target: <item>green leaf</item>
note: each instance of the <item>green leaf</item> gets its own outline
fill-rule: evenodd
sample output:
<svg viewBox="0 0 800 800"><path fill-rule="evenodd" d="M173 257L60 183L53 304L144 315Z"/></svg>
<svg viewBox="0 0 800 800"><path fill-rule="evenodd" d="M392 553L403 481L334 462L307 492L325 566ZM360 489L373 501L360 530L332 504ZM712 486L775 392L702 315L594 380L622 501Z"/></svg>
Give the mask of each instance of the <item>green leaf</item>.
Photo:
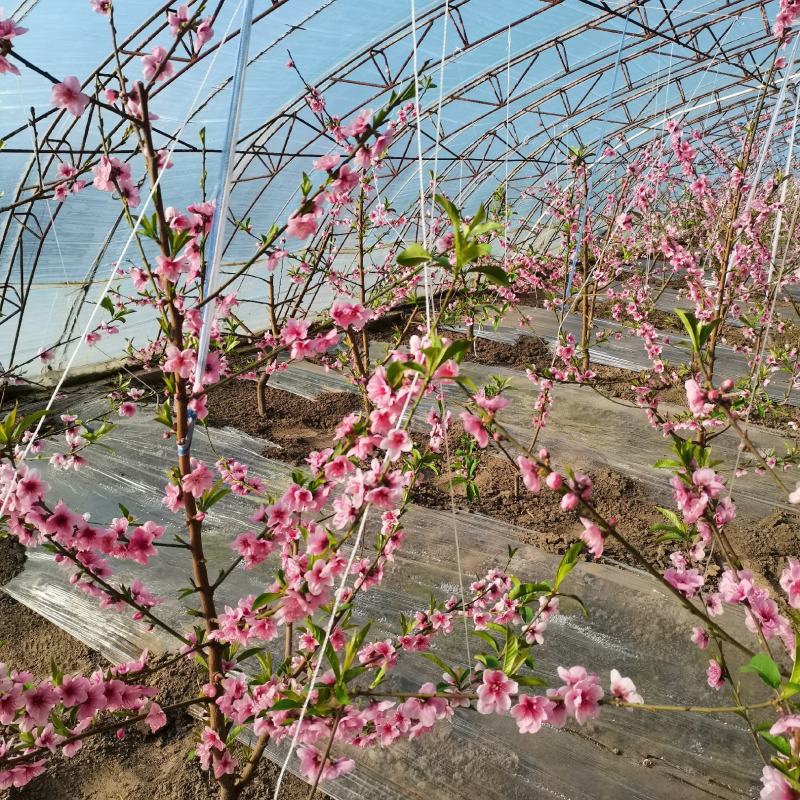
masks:
<svg viewBox="0 0 800 800"><path fill-rule="evenodd" d="M490 282L505 287L511 286L506 272L498 266L494 265L480 265L473 268L470 272L477 272L485 275Z"/></svg>
<svg viewBox="0 0 800 800"><path fill-rule="evenodd" d="M270 707L270 712L298 708L302 706L302 702L298 700L294 700L289 698L284 698L279 700Z"/></svg>
<svg viewBox="0 0 800 800"><path fill-rule="evenodd" d="M519 640L508 628L506 631L506 641L503 653L503 670L508 675L513 675L515 662L519 653Z"/></svg>
<svg viewBox="0 0 800 800"><path fill-rule="evenodd" d="M171 429L173 427L172 416L172 409L169 402L165 402L158 406L154 419L167 427Z"/></svg>
<svg viewBox="0 0 800 800"><path fill-rule="evenodd" d="M332 669L337 682L341 680L341 666L338 658L333 648L332 644L328 640L325 650L326 658ZM321 638L324 639L324 632Z"/></svg>
<svg viewBox="0 0 800 800"><path fill-rule="evenodd" d="M720 321L718 318L709 322L701 325L699 331L699 347L702 349L710 335L718 325Z"/></svg>
<svg viewBox="0 0 800 800"><path fill-rule="evenodd" d="M474 381L468 377L464 375L458 375L454 380L471 394L473 395L478 392L478 388Z"/></svg>
<svg viewBox="0 0 800 800"><path fill-rule="evenodd" d="M563 581L576 565L578 558L584 547L583 541L578 541L573 543L563 556L557 569L553 583L553 587L556 592Z"/></svg>
<svg viewBox="0 0 800 800"><path fill-rule="evenodd" d="M522 686L535 687L542 687L549 685L544 681L536 676L522 675L515 675L514 680Z"/></svg>
<svg viewBox="0 0 800 800"><path fill-rule="evenodd" d="M682 529L683 527L683 523L676 513L669 509L657 506L655 509L671 523L671 527Z"/></svg>
<svg viewBox="0 0 800 800"><path fill-rule="evenodd" d="M345 683L348 683L368 670L363 666L356 666L358 667L353 667L344 672L342 678Z"/></svg>
<svg viewBox="0 0 800 800"><path fill-rule="evenodd" d="M587 607L583 601L576 595L572 594L564 594L560 593L559 596L561 598L566 598L573 601L578 604L584 616L587 618L589 617L589 612Z"/></svg>
<svg viewBox="0 0 800 800"><path fill-rule="evenodd" d="M435 199L436 203L445 211L458 235L458 230L461 220L459 212L455 205L449 199L442 195L436 194Z"/></svg>
<svg viewBox="0 0 800 800"><path fill-rule="evenodd" d="M453 669L444 662L441 658L430 652L424 652L420 655L440 667L445 672L455 678L455 673Z"/></svg>
<svg viewBox="0 0 800 800"><path fill-rule="evenodd" d="M476 227L480 226L482 222L486 219L486 208L485 204L481 204L478 208L476 212L469 225L468 233L473 233Z"/></svg>
<svg viewBox="0 0 800 800"><path fill-rule="evenodd" d="M782 690L781 695L782 699L788 699L799 693L800 693L800 683L796 683L790 681L785 684Z"/></svg>
<svg viewBox="0 0 800 800"><path fill-rule="evenodd" d="M452 342L445 350L441 358L440 363L443 363L451 359L459 363L470 347L470 342L465 339L461 339Z"/></svg>
<svg viewBox="0 0 800 800"><path fill-rule="evenodd" d="M694 351L698 353L700 348L699 331L699 323L694 312L681 309L675 309L675 313L681 321L689 336Z"/></svg>
<svg viewBox="0 0 800 800"><path fill-rule="evenodd" d="M342 683L337 683L334 688L334 692L337 699L342 706L348 705L350 701L346 687L341 684Z"/></svg>
<svg viewBox="0 0 800 800"><path fill-rule="evenodd" d="M392 361L386 369L387 382L394 388L398 388L402 380L402 377L406 371L407 363L399 361Z"/></svg>
<svg viewBox="0 0 800 800"><path fill-rule="evenodd" d="M492 655L480 653L475 656L476 660L483 664L486 668L491 669L500 669L500 663L498 659Z"/></svg>
<svg viewBox="0 0 800 800"><path fill-rule="evenodd" d="M790 676L789 681L794 684L800 684L800 637L797 637L795 649L794 659L792 672Z"/></svg>
<svg viewBox="0 0 800 800"><path fill-rule="evenodd" d="M479 630L472 630L471 633L475 636L482 639L488 643L493 649L497 653L499 653L499 647L497 643L492 636L485 631Z"/></svg>
<svg viewBox="0 0 800 800"><path fill-rule="evenodd" d="M280 233L280 228L277 224L273 224L267 233L267 234L261 236L262 248L267 248L276 240Z"/></svg>
<svg viewBox="0 0 800 800"><path fill-rule="evenodd" d="M271 593L263 593L259 595L253 603L252 610L256 610L266 605L281 596L281 592L273 592Z"/></svg>
<svg viewBox="0 0 800 800"><path fill-rule="evenodd" d="M236 654L236 662L240 663L250 658L255 656L262 651L262 647L251 647L253 648L248 648Z"/></svg>
<svg viewBox="0 0 800 800"><path fill-rule="evenodd" d="M413 243L397 255L397 263L403 266L415 266L430 261L432 256L427 250L417 243Z"/></svg>
<svg viewBox="0 0 800 800"><path fill-rule="evenodd" d="M386 667L382 667L377 673L370 685L371 690L372 689L378 686L383 680L386 674Z"/></svg>
<svg viewBox="0 0 800 800"><path fill-rule="evenodd" d="M740 668L741 672L758 674L764 682L773 688L778 688L781 681L780 671L778 666L773 659L764 653L758 653L752 658L748 664Z"/></svg>
<svg viewBox="0 0 800 800"><path fill-rule="evenodd" d="M787 739L783 737L775 736L766 732L759 732L759 734L765 741L782 754L788 757L791 756L791 748Z"/></svg>
<svg viewBox="0 0 800 800"><path fill-rule="evenodd" d="M350 667L368 632L372 622L368 622L364 627L360 629L348 643L343 664L343 668L346 672Z"/></svg>
<svg viewBox="0 0 800 800"><path fill-rule="evenodd" d="M236 741L241 733L246 729L247 725L237 725L232 727L226 738L226 745L230 746Z"/></svg>
<svg viewBox="0 0 800 800"><path fill-rule="evenodd" d="M40 409L26 416L15 425L14 430L13 438L17 438L30 428L49 412L45 409Z"/></svg>

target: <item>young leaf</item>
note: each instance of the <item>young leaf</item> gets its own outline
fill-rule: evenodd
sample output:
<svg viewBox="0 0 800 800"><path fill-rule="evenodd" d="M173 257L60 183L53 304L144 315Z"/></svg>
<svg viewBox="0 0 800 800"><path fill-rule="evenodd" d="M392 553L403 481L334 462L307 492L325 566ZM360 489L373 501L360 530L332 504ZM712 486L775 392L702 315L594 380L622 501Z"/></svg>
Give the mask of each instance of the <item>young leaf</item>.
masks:
<svg viewBox="0 0 800 800"><path fill-rule="evenodd" d="M766 732L759 732L759 735L769 744L781 753L787 757L791 756L791 748L787 739L783 737L775 736Z"/></svg>
<svg viewBox="0 0 800 800"><path fill-rule="evenodd" d="M557 570L553 583L553 588L557 591L560 585L566 577L572 570L576 564L579 556L584 547L583 541L578 541L573 543L563 556Z"/></svg>
<svg viewBox="0 0 800 800"><path fill-rule="evenodd" d="M749 673L755 673L759 675L763 681L773 688L778 688L781 681L780 671L778 665L766 653L759 653L752 657L748 664L741 667L739 671Z"/></svg>
<svg viewBox="0 0 800 800"><path fill-rule="evenodd" d="M430 253L417 243L413 243L397 255L397 263L403 266L415 266L430 261L432 257Z"/></svg>
<svg viewBox="0 0 800 800"><path fill-rule="evenodd" d="M442 195L438 194L435 197L436 202L445 212L449 218L454 228L457 232L459 228L461 220L459 212L453 203L447 198Z"/></svg>
<svg viewBox="0 0 800 800"><path fill-rule="evenodd" d="M484 274L490 282L507 288L510 284L507 274L503 269L498 266L492 265L481 265L473 268L470 272L478 272Z"/></svg>

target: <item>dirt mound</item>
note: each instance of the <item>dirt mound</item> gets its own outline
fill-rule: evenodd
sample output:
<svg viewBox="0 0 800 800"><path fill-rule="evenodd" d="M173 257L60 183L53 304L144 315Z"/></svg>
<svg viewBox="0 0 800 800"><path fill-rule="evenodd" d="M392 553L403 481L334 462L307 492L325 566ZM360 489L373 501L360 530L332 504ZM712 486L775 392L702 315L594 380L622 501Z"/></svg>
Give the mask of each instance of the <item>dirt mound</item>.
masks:
<svg viewBox="0 0 800 800"><path fill-rule="evenodd" d="M270 448L267 455L300 465L311 451L331 446L334 430L344 416L362 407L359 395L348 392L324 393L315 400L309 400L281 390L266 388L267 415L259 418L256 402L257 385L251 381L233 381L208 392L209 423L218 426L232 426L253 436L264 438L280 446L281 450Z"/></svg>
<svg viewBox="0 0 800 800"><path fill-rule="evenodd" d="M789 557L800 558L800 515L776 508L770 515L750 525L732 525L728 533L732 546L742 560L744 567L750 569L769 584L776 596L782 596L779 579Z"/></svg>
<svg viewBox="0 0 800 800"><path fill-rule="evenodd" d="M4 536L0 536L0 586L6 584L22 571L26 559L25 548L16 539L9 535Z"/></svg>
<svg viewBox="0 0 800 800"><path fill-rule="evenodd" d="M561 554L577 539L582 529L577 512L564 512L560 506L560 497L545 489L537 495L529 493L519 481L517 469L505 459L493 454L484 454L475 481L480 493L478 501L468 503L463 487L455 487L456 507L496 517L524 529L523 541L549 552ZM629 477L609 469L597 469L590 473L594 482L593 499L597 508L606 518L615 517L621 533L648 558L661 562L666 560L666 549L649 529L659 518L654 509L654 500L643 485ZM449 478L447 474L435 475L427 472L412 492L412 501L425 506L442 509L450 507ZM637 563L622 545L608 539L605 554L610 558L628 563Z"/></svg>
<svg viewBox="0 0 800 800"><path fill-rule="evenodd" d="M549 366L552 358L548 343L542 338L531 336L521 336L512 344L485 339L477 335L474 349L467 352L465 356L465 360L489 366L503 366L516 369L524 369L533 365L540 367ZM453 339L466 337L454 335Z"/></svg>

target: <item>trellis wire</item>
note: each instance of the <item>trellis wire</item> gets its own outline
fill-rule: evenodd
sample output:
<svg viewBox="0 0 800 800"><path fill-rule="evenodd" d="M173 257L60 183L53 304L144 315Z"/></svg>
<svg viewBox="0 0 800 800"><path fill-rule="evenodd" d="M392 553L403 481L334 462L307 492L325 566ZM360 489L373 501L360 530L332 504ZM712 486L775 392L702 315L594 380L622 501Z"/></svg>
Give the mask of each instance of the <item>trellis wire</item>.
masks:
<svg viewBox="0 0 800 800"><path fill-rule="evenodd" d="M297 744L310 701L324 658L324 654L328 645L347 581L362 540L365 527L372 506L371 502L364 500L364 510L348 561L338 588L335 595L323 641L318 648L319 656L308 684L308 689L289 748L280 770L273 795L273 800L278 800L283 779ZM420 374L415 372L410 389L394 429L395 432L402 429L403 421ZM382 464L384 470L390 457L387 451Z"/></svg>
<svg viewBox="0 0 800 800"><path fill-rule="evenodd" d="M570 268L566 289L566 299L570 296L573 281L586 224L589 200L592 192L596 172L591 170L585 198L582 206L580 222ZM612 98L615 91L618 77L622 50L627 34L630 15L630 10L625 18L625 22L616 55L611 87L606 102L602 118L602 135L598 140L599 144L598 149L602 150L606 142L606 134L608 127L608 116L610 112Z"/></svg>

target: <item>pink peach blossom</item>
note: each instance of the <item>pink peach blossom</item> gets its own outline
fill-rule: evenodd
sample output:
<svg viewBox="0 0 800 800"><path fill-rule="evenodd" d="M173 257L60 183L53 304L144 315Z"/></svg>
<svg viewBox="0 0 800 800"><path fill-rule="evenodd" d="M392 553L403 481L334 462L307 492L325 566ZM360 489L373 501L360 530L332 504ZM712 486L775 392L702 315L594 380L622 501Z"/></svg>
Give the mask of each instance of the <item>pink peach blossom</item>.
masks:
<svg viewBox="0 0 800 800"><path fill-rule="evenodd" d="M76 77L72 76L67 76L62 83L55 84L52 90L51 99L51 104L57 108L62 108L68 111L76 117L80 117L83 113L90 100L89 96L82 92L80 83Z"/></svg>

